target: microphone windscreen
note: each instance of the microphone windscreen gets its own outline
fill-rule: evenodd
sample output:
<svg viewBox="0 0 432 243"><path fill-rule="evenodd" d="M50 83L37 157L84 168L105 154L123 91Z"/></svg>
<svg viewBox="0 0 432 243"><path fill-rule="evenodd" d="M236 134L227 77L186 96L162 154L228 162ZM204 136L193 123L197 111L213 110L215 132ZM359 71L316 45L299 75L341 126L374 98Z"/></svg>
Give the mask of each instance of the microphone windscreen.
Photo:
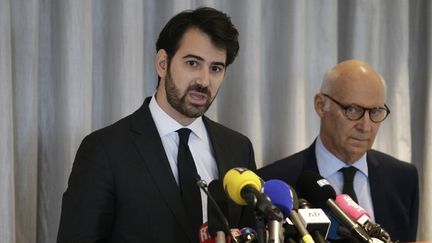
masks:
<svg viewBox="0 0 432 243"><path fill-rule="evenodd" d="M208 187L208 191L210 195L215 200L216 206L211 200L209 196L207 206L208 228L209 233L212 237L216 237L217 231L224 231L226 235L230 232L226 232L227 228L225 221L228 214L229 216L228 208L227 197L223 189L222 181L218 180L214 180L210 182ZM223 215L219 215L217 207L218 207Z"/></svg>
<svg viewBox="0 0 432 243"><path fill-rule="evenodd" d="M355 202L353 200L349 195L345 194L341 194L336 196L336 202L348 216L357 221L361 221L361 223L365 223L363 222L370 219L370 217L368 213L360 206Z"/></svg>
<svg viewBox="0 0 432 243"><path fill-rule="evenodd" d="M290 213L293 208L293 199L290 187L288 184L281 180L276 179L272 179L265 182L263 188L263 192L270 198L272 203L281 210L284 215L284 217L288 217Z"/></svg>
<svg viewBox="0 0 432 243"><path fill-rule="evenodd" d="M258 191L261 191L263 183L260 177L259 177L252 171L245 168L238 167L229 170L225 175L223 181L223 186L225 191L232 200L236 203L240 205L248 205L242 197L241 194L242 189L246 186L250 186L254 188Z"/></svg>
<svg viewBox="0 0 432 243"><path fill-rule="evenodd" d="M321 207L323 207L328 199L335 199L336 193L330 183L320 175L318 173L311 171L305 171L300 177L297 183L297 187L300 195L308 200L312 204Z"/></svg>

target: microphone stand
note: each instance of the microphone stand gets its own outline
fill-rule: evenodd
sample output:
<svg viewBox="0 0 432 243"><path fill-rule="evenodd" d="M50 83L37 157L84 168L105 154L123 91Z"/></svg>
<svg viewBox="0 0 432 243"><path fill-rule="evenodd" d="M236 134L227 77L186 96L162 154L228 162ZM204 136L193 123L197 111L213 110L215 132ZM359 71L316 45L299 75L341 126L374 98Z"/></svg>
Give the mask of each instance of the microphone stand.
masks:
<svg viewBox="0 0 432 243"><path fill-rule="evenodd" d="M277 207L273 205L269 208L265 207L264 202L260 200L253 194L245 197L245 201L249 201L248 205L250 205L254 209L256 221L256 228L258 243L263 243L267 242L266 226L265 221L270 222L269 232L269 236L268 242L274 243L278 243L283 242L283 238L281 232L283 217L282 213Z"/></svg>
<svg viewBox="0 0 432 243"><path fill-rule="evenodd" d="M258 213L255 212L256 229L257 235L257 239L258 243L266 243L266 236L265 223L264 218L262 214Z"/></svg>

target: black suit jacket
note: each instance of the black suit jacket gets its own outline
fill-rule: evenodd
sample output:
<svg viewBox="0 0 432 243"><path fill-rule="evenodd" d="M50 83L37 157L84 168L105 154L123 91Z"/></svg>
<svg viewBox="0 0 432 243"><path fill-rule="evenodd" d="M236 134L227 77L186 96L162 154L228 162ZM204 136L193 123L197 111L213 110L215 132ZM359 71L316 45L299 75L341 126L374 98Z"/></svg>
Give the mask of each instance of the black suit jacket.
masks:
<svg viewBox="0 0 432 243"><path fill-rule="evenodd" d="M135 112L110 126L94 132L84 139L77 153L69 180L68 187L63 196L62 209L57 242L194 242L198 242L198 232L191 232L182 203L177 184L173 175L160 138L148 106L150 98L147 98L143 105ZM255 166L252 144L248 138L234 131L203 117L212 145L221 181L226 172L233 167L244 167L254 170ZM229 219L231 226L236 227L239 223L244 209L229 201Z"/></svg>
<svg viewBox="0 0 432 243"><path fill-rule="evenodd" d="M375 221L388 231L393 240L408 241L415 241L416 237L418 218L419 196L418 173L416 168L411 164L398 160L395 158L375 150L371 150L367 152L367 162L369 174L369 180L372 200L374 209ZM295 187L298 179L303 172L307 170L314 171L319 173L315 153L315 142L310 147L293 155L275 162L261 169L257 172L264 180L273 179L280 179Z"/></svg>

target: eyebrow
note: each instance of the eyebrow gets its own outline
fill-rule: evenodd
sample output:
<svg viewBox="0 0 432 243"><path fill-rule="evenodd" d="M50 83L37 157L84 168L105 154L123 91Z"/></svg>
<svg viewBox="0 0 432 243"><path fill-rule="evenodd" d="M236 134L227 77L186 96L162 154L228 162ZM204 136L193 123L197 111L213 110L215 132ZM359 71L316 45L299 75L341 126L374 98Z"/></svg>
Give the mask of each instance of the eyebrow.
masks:
<svg viewBox="0 0 432 243"><path fill-rule="evenodd" d="M199 56L191 54L189 54L184 56L183 55L183 59L188 58L193 58L197 59L201 61L205 61L205 59ZM219 65L224 67L226 66L224 62L213 62L210 64L215 65Z"/></svg>

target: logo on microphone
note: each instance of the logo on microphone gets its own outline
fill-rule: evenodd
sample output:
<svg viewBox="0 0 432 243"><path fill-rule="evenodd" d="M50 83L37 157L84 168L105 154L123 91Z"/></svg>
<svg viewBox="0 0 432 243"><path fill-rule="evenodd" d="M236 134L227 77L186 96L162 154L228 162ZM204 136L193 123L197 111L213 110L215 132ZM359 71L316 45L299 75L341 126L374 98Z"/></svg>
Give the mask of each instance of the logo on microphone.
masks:
<svg viewBox="0 0 432 243"><path fill-rule="evenodd" d="M330 182L323 178L323 179L318 180L317 183L320 187L329 186L331 186Z"/></svg>
<svg viewBox="0 0 432 243"><path fill-rule="evenodd" d="M318 212L309 212L308 216L311 217L319 217L321 214Z"/></svg>
<svg viewBox="0 0 432 243"><path fill-rule="evenodd" d="M358 212L362 212L365 210L362 208L354 201L353 200L349 195L342 194L343 201L344 200L347 204L348 206L352 208Z"/></svg>
<svg viewBox="0 0 432 243"><path fill-rule="evenodd" d="M208 224L206 221L200 228L199 232L199 236L200 242L204 242L211 239L211 237L208 231Z"/></svg>

